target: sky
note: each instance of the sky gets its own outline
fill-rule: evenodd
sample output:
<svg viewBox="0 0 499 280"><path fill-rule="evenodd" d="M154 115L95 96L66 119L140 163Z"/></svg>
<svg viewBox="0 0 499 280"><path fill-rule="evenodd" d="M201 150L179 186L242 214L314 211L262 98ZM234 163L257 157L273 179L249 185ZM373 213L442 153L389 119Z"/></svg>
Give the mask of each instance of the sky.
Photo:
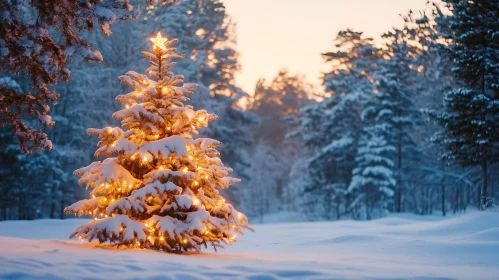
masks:
<svg viewBox="0 0 499 280"><path fill-rule="evenodd" d="M348 28L364 32L367 36L376 38L393 27L399 27L404 24L399 14L404 14L411 9L416 11L425 7L426 0L224 0L227 11L237 25L237 48L240 53L240 62L243 70L237 75L237 84L252 95L257 80L262 77L270 80L278 73L279 69L287 68L294 74L305 74L307 80L315 85L320 86L320 73L328 69L319 55L324 52L333 50L333 41L338 31Z"/></svg>

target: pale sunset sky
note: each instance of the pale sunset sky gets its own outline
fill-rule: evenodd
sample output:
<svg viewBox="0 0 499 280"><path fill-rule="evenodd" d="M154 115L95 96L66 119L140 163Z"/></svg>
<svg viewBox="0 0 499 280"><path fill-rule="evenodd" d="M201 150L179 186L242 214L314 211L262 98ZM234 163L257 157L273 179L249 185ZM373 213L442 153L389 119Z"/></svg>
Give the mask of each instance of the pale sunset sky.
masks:
<svg viewBox="0 0 499 280"><path fill-rule="evenodd" d="M304 73L308 81L316 85L320 85L319 77L321 72L328 69L319 54L333 49L333 41L338 31L348 28L364 32L368 36L376 38L394 26L399 27L404 24L399 14L404 14L411 9L416 11L425 7L426 0L224 0L225 5L228 13L237 24L237 48L240 53L240 62L242 66L242 70L237 77L237 83L249 93L253 94L256 81L261 77L271 80L281 68L287 68L292 73Z"/></svg>

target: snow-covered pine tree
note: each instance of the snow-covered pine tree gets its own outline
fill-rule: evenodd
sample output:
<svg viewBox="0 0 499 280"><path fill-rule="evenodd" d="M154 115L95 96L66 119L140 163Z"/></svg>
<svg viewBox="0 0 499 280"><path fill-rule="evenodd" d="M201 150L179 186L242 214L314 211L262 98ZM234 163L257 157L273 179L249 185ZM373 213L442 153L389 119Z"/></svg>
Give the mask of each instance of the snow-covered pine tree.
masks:
<svg viewBox="0 0 499 280"><path fill-rule="evenodd" d="M116 101L124 104L125 108L114 113L113 117L120 119L125 131L118 127L107 127L103 129L87 129L88 134L98 135L100 140L95 156L115 156L74 171L80 178L79 182L92 189L92 198L79 201L66 208L66 212L81 216L92 215L94 220L77 228L70 236L84 240L98 239L102 243L111 243L119 246L144 248L170 252L174 251L201 250L201 246L223 247L223 243L230 245L236 238L236 233L243 234L244 229L253 230L248 226L246 216L236 210L220 196L219 191L240 180L227 176L233 170L224 166L216 149L222 143L208 138L194 138L200 128L206 126L218 117L203 110L195 111L191 105L184 105L198 85L183 83L183 75L174 75L170 70L175 64L171 59L184 59L183 55L177 54L175 48L170 48L177 40L168 40L159 34L153 40L153 53L143 52L143 56L150 59L149 77L132 71L119 79L134 89L131 93L117 96Z"/></svg>
<svg viewBox="0 0 499 280"><path fill-rule="evenodd" d="M305 145L313 154L309 161L310 180L306 180L310 185L302 187L308 193L305 197L311 200L305 204L316 207L317 198L324 199L323 205L327 205L324 214L326 218L339 218L345 211L341 209L348 203L344 195L350 182L357 152L357 148L365 125L361 116L365 105L374 95L375 84L373 83L376 66L381 54L380 50L374 46L373 39L364 36L363 33L347 29L338 33L334 51L323 53L322 56L331 67L330 71L324 74L323 81L326 91L330 96L322 102L303 107L297 116L298 126L293 134L298 134L303 138ZM332 210L337 213L328 213Z"/></svg>
<svg viewBox="0 0 499 280"><path fill-rule="evenodd" d="M451 6L452 15L448 19L450 26L449 32L444 35L452 40L449 49L453 62L453 72L455 79L459 81L460 85L445 93L444 104L446 112L439 116L439 120L445 131L443 138L446 151L443 156L445 159L454 160L465 166L481 168L481 186L477 190L477 204L479 208L483 207L489 194L488 183L489 168L491 164L496 163L499 156L499 130L498 126L499 104L499 44L497 39L499 35L499 25L497 21L499 14L499 1L495 0L486 1L478 0L463 1L453 0L443 0Z"/></svg>
<svg viewBox="0 0 499 280"><path fill-rule="evenodd" d="M377 84L376 91L377 91L376 98L371 99L364 110L363 114L365 119L370 122L368 130L384 137L388 143L395 147L394 160L395 165L394 168L397 185L395 189L394 208L395 213L403 211L404 182L406 181L406 175L403 170L407 165L406 160L411 156L415 154L415 143L411 134L411 130L418 121L419 113L418 109L412 99L414 95L413 78L417 70L413 68L414 61L416 56L415 49L410 45L410 41L407 33L405 29L394 29L382 36L387 40L385 54L388 58L379 61L376 73Z"/></svg>
<svg viewBox="0 0 499 280"><path fill-rule="evenodd" d="M358 219L364 218L369 220L373 218L384 216L388 211L389 200L393 195L396 182L393 171L394 163L392 159L395 148L386 141L383 136L370 132L366 132L360 140L357 155L355 161L356 166L352 173L352 179L348 188L348 194L355 198L349 206L352 212L353 217Z"/></svg>

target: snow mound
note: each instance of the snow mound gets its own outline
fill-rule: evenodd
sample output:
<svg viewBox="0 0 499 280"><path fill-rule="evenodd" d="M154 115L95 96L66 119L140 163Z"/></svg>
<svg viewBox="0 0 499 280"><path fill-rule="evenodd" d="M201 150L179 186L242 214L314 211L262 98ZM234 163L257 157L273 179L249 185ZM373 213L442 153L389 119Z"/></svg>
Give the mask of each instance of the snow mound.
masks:
<svg viewBox="0 0 499 280"><path fill-rule="evenodd" d="M499 213L476 212L447 218L432 216L396 215L383 219L365 222L354 221L266 224L254 226L255 232L240 236L233 246L215 253L175 255L141 250L113 250L99 244L67 240L73 228L85 222L79 219L63 220L12 221L0 222L0 279L89 279L129 278L140 279L338 279L497 279L499 272Z"/></svg>

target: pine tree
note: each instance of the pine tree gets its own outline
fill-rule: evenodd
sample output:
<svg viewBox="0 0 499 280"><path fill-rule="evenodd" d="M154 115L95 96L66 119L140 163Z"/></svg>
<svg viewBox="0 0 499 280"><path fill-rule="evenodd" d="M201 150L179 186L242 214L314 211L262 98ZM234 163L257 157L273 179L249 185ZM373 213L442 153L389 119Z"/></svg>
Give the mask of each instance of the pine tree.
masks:
<svg viewBox="0 0 499 280"><path fill-rule="evenodd" d="M445 0L451 7L452 14L449 18L450 29L446 36L452 40L449 50L453 61L453 73L460 85L445 93L445 112L439 116L439 121L445 130L444 139L446 153L442 156L446 159L454 160L465 166L480 167L482 184L477 193L477 203L480 209L485 204L488 194L488 174L491 163L497 162L499 137L497 125L499 112L499 71L497 66L499 62L499 55L497 38L499 33L499 25L497 21L499 14L499 2L495 0L488 1L480 0L465 1Z"/></svg>
<svg viewBox="0 0 499 280"><path fill-rule="evenodd" d="M336 38L335 51L321 54L326 62L330 64L332 69L324 74L323 81L326 91L330 96L322 102L302 108L298 115L299 121L298 128L294 133L301 135L305 144L314 154L309 160L310 178L310 186L304 188L306 192L315 193L307 195L312 201L306 204L314 206L318 196L325 200L324 204L328 204L325 215L328 219L333 217L338 218L341 214L339 209L347 204L345 194L351 179L360 138L363 133L365 123L362 118L362 112L366 104L374 95L375 84L373 83L376 66L381 54L380 50L374 46L373 39L365 37L363 33L350 30L339 31ZM336 216L327 213L335 208Z"/></svg>
<svg viewBox="0 0 499 280"><path fill-rule="evenodd" d="M376 217L384 216L388 211L389 200L394 194L393 190L396 184L393 171L394 163L391 158L395 148L388 143L383 137L368 131L360 140L357 156L355 160L356 166L352 173L353 176L348 188L348 194L356 197L349 206L352 210L354 218L360 218L363 213L359 213L359 209L364 208L365 214L365 218L369 220Z"/></svg>
<svg viewBox="0 0 499 280"><path fill-rule="evenodd" d="M411 134L411 129L418 123L419 112L412 98L415 94L413 84L414 73L417 73L417 69L413 69L414 61L416 54L408 39L406 29L395 29L383 35L388 41L385 55L388 59L382 59L378 64L376 76L377 84L376 92L376 97L370 100L363 112L364 118L370 122L369 129L378 135L382 135L389 143L395 147L394 160L395 164L394 168L397 181L395 192L394 210L397 212L403 211L403 200L406 175L404 171L407 165L406 159L414 154L415 143Z"/></svg>
<svg viewBox="0 0 499 280"><path fill-rule="evenodd" d="M130 70L125 76L120 76L120 80L134 89L131 93L117 96L116 101L124 104L126 108L114 113L113 117L121 120L124 130L118 127L107 127L103 129L88 129L86 133L100 136L100 140L95 156L114 156L74 171L80 178L79 182L92 189L92 198L77 202L66 208L66 212L81 215L92 215L94 220L76 229L70 236L85 240L97 239L102 243L106 242L131 248L137 247L164 251L201 250L201 246L223 247L222 242L229 245L237 239L235 233L243 234L244 229L251 229L247 224L247 217L235 210L218 192L240 181L227 175L233 170L223 165L215 148L222 144L210 138L193 138L201 127L205 127L218 117L203 110L195 111L191 105L184 105L198 85L183 83L183 75L174 75L170 70L175 64L171 59L184 59L183 55L177 54L175 48L170 48L177 40L168 41L159 34L153 40L153 53L143 52L143 56L150 58L149 77Z"/></svg>

